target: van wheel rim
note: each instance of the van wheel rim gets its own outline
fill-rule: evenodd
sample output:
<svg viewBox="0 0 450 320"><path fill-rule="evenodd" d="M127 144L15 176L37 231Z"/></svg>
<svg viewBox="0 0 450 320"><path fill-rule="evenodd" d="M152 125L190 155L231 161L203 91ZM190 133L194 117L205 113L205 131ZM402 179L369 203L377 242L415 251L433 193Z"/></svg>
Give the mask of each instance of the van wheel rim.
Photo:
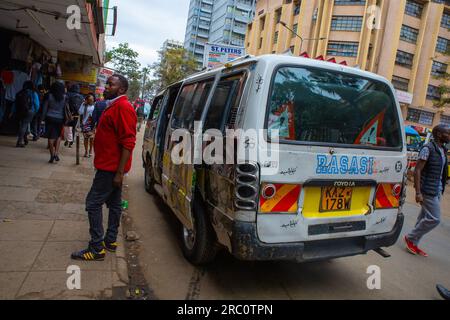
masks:
<svg viewBox="0 0 450 320"><path fill-rule="evenodd" d="M190 230L183 226L183 239L186 246L189 250L193 250L194 246L195 246L196 236L195 230Z"/></svg>

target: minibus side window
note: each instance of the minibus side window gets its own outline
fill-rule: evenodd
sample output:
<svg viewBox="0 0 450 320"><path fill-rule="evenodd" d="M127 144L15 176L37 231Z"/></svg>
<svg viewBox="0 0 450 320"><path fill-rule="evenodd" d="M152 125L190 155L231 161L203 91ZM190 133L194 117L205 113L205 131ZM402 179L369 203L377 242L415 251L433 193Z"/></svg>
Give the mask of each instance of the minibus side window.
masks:
<svg viewBox="0 0 450 320"><path fill-rule="evenodd" d="M200 121L202 113L205 107L206 102L212 87L213 80L202 82L188 85L183 87L179 98L175 107L174 114L172 121L172 128L181 128L191 130L194 128L194 121Z"/></svg>
<svg viewBox="0 0 450 320"><path fill-rule="evenodd" d="M171 124L172 128L182 128L182 119L183 111L189 108L190 111L190 103L191 101L196 88L197 84L191 84L183 87L174 109L174 112Z"/></svg>
<svg viewBox="0 0 450 320"><path fill-rule="evenodd" d="M226 125L233 125L241 99L245 81L245 74L240 74L230 77L226 77L221 79L216 89L209 109L204 128L205 130L212 129L217 129L223 131Z"/></svg>
<svg viewBox="0 0 450 320"><path fill-rule="evenodd" d="M158 118L162 104L164 100L164 96L159 96L161 97L157 97L152 108L151 112L150 112L148 120L150 121L154 121Z"/></svg>

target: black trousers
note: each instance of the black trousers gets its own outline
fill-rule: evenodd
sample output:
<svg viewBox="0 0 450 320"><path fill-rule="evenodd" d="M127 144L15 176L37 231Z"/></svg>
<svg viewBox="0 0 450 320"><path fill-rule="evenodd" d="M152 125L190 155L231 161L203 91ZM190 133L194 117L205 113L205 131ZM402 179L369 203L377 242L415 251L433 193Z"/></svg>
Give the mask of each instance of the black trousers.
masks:
<svg viewBox="0 0 450 320"><path fill-rule="evenodd" d="M90 247L98 252L103 249L102 242L112 243L117 241L118 232L122 211L122 189L113 187L113 180L115 176L115 173L98 170L94 179L92 187L86 199L86 211L88 212L90 227L90 234L91 236ZM109 209L108 229L105 237L103 225L103 215L102 208L105 203Z"/></svg>

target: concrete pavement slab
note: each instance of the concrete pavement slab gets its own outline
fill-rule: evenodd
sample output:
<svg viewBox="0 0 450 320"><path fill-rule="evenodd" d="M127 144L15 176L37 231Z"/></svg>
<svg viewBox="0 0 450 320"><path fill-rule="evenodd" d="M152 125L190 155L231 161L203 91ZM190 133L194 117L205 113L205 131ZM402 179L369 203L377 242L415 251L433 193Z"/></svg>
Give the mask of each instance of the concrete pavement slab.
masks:
<svg viewBox="0 0 450 320"><path fill-rule="evenodd" d="M54 222L52 221L30 221L22 221L0 222L0 241L45 241L49 234Z"/></svg>
<svg viewBox="0 0 450 320"><path fill-rule="evenodd" d="M50 178L51 174L51 171L47 170L42 170L42 166L40 169L32 170L34 169L15 168L5 167L0 167L0 176L11 176L15 177L42 178L46 179Z"/></svg>
<svg viewBox="0 0 450 320"><path fill-rule="evenodd" d="M40 203L58 203L65 204L70 203L75 204L84 203L86 195L89 191L89 187L84 186L75 184L69 184L65 183L67 184L61 185L56 184L50 187L41 190L35 200Z"/></svg>
<svg viewBox="0 0 450 320"><path fill-rule="evenodd" d="M0 300L10 300L14 299L22 284L27 274L26 272L10 272L4 273L0 272Z"/></svg>
<svg viewBox="0 0 450 320"><path fill-rule="evenodd" d="M113 277L112 272L96 271L81 271L81 290L68 290L67 285L67 280L71 276L64 271L57 272L53 271L45 272L30 272L21 289L16 298L18 299L31 300L44 299L57 300L73 298L74 299L99 299L104 298L104 291L112 288Z"/></svg>
<svg viewBox="0 0 450 320"><path fill-rule="evenodd" d="M23 241L0 241L0 252L2 257L0 260L0 272L8 272L29 271L37 257L43 245L43 242Z"/></svg>
<svg viewBox="0 0 450 320"><path fill-rule="evenodd" d="M35 200L38 195L40 191L35 189L30 188L12 187L6 187L0 186L0 200L13 201L20 201L31 202L35 201Z"/></svg>
<svg viewBox="0 0 450 320"><path fill-rule="evenodd" d="M87 248L87 242L75 241L72 242L49 242L45 244L42 250L37 258L32 270L33 271L66 271L69 266L76 265L80 267L82 271L112 271L115 267L115 262L114 254L108 253L104 261L100 262L85 262L75 261L70 258L71 253Z"/></svg>
<svg viewBox="0 0 450 320"><path fill-rule="evenodd" d="M10 201L0 200L0 219L25 220L56 220L59 215L64 212L62 205L58 204L41 204L34 202L30 202Z"/></svg>
<svg viewBox="0 0 450 320"><path fill-rule="evenodd" d="M31 182L29 177L25 177L7 176L2 176L0 179L0 186L5 187L14 187L31 188L32 186Z"/></svg>
<svg viewBox="0 0 450 320"><path fill-rule="evenodd" d="M52 242L77 241L84 241L88 242L90 240L89 229L89 225L87 221L65 221L59 220L61 221L56 221L52 231L48 240Z"/></svg>

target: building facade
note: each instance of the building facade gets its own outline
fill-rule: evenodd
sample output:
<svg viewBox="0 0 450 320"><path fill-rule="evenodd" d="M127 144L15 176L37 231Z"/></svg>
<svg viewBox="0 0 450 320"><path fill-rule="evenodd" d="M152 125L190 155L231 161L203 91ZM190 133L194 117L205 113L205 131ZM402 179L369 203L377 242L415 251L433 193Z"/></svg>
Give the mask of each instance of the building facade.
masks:
<svg viewBox="0 0 450 320"><path fill-rule="evenodd" d="M164 52L165 52L169 50L177 49L181 49L184 48L184 44L181 42L174 40L167 40L163 43L162 50Z"/></svg>
<svg viewBox="0 0 450 320"><path fill-rule="evenodd" d="M231 45L244 47L247 26L253 19L255 11L256 0L191 0L184 46L189 52L193 53L200 67L203 63L204 52L206 42Z"/></svg>
<svg viewBox="0 0 450 320"><path fill-rule="evenodd" d="M203 59L205 46L209 39L213 6L213 0L191 0L189 10L185 38L184 47L195 56L195 58L200 67L203 63Z"/></svg>
<svg viewBox="0 0 450 320"><path fill-rule="evenodd" d="M446 54L450 37L450 1L435 0L278 0L258 0L255 19L248 25L246 40L247 52L254 55L285 52L290 49L297 56L306 53L311 57L323 56L326 60L334 57L338 62L345 60L349 66L353 66L382 75L390 80L398 91L398 95L407 124L431 127L441 123L450 126L450 111L435 107L435 101L440 98L439 87L446 82L440 77L448 71L449 58Z"/></svg>

